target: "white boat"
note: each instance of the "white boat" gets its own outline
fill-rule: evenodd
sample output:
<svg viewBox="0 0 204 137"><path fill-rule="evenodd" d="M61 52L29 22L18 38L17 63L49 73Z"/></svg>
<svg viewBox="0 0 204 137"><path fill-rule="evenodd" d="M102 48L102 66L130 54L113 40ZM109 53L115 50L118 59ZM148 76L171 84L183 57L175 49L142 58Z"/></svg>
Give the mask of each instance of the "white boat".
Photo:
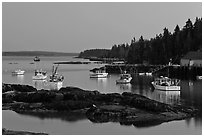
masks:
<svg viewBox="0 0 204 137"><path fill-rule="evenodd" d="M55 69L53 65L52 75L50 77L49 81L50 89L53 90L58 90L63 86L63 82L64 78L63 76L58 74L57 71L59 64L58 65Z"/></svg>
<svg viewBox="0 0 204 137"><path fill-rule="evenodd" d="M94 70L96 71L90 74L90 78L106 78L108 75L109 74L105 72L107 71L100 69L96 70Z"/></svg>
<svg viewBox="0 0 204 137"><path fill-rule="evenodd" d="M132 79L131 75L126 73L122 74L121 73L119 77L121 77L117 80L116 81L117 84L125 84L130 83L130 82Z"/></svg>
<svg viewBox="0 0 204 137"><path fill-rule="evenodd" d="M63 86L63 82L61 81L57 81L59 82L50 82L50 90L58 90Z"/></svg>
<svg viewBox="0 0 204 137"><path fill-rule="evenodd" d="M107 74L105 70L96 70L96 71L90 74L90 78L106 78L108 76L108 72Z"/></svg>
<svg viewBox="0 0 204 137"><path fill-rule="evenodd" d="M149 72L144 73L148 76L152 76L152 74L153 73Z"/></svg>
<svg viewBox="0 0 204 137"><path fill-rule="evenodd" d="M142 72L138 74L141 76L145 75L148 76L152 76L152 73L150 72Z"/></svg>
<svg viewBox="0 0 204 137"><path fill-rule="evenodd" d="M202 76L196 76L197 81L198 80L202 80Z"/></svg>
<svg viewBox="0 0 204 137"><path fill-rule="evenodd" d="M152 82L151 82L155 89L159 90L172 91L176 91L180 90L180 80L176 79L172 79L167 77L159 77L161 78L157 78Z"/></svg>
<svg viewBox="0 0 204 137"><path fill-rule="evenodd" d="M40 60L41 59L37 56L35 56L34 61L35 62L39 62Z"/></svg>
<svg viewBox="0 0 204 137"><path fill-rule="evenodd" d="M24 75L25 71L23 70L18 69L18 70L13 71L12 74L15 75Z"/></svg>
<svg viewBox="0 0 204 137"><path fill-rule="evenodd" d="M34 80L45 80L47 78L46 71L39 70L35 70L35 75L31 78Z"/></svg>
<svg viewBox="0 0 204 137"><path fill-rule="evenodd" d="M138 74L141 76L146 75L144 74L146 73L142 72Z"/></svg>

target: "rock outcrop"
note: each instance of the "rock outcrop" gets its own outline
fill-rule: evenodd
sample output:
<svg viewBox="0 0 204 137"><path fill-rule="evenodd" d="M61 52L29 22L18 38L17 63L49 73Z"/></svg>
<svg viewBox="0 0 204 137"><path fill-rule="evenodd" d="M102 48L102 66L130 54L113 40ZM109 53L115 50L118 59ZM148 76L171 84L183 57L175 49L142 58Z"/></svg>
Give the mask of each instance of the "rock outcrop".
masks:
<svg viewBox="0 0 204 137"><path fill-rule="evenodd" d="M10 130L3 128L2 129L2 135L49 135L46 133L39 133L24 131L18 131Z"/></svg>
<svg viewBox="0 0 204 137"><path fill-rule="evenodd" d="M117 93L103 94L97 91L91 91L85 90L75 87L62 87L59 91L39 90L27 85L19 85L3 84L2 89L2 93L3 109L9 109L18 112L63 112L69 112L79 110L86 110L86 114L87 118L93 122L118 122L121 124L125 124L127 125L132 124L135 126L147 126L154 125L169 121L183 119L196 115L197 110L193 108L189 107L181 106L174 106L162 103L155 101L143 96L127 92L121 94Z"/></svg>

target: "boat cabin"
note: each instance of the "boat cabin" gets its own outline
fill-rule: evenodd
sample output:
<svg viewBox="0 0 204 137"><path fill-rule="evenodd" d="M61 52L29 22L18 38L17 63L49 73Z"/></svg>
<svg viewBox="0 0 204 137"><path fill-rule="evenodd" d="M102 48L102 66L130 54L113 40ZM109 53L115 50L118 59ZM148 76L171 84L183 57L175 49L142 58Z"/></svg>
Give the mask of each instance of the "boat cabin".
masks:
<svg viewBox="0 0 204 137"><path fill-rule="evenodd" d="M179 85L180 81L181 80L175 79L171 79L167 77L160 77L162 78L157 78L155 79L155 83L156 85L167 86L175 86Z"/></svg>
<svg viewBox="0 0 204 137"><path fill-rule="evenodd" d="M120 77L120 79L127 79L131 77L131 75L129 74L121 74Z"/></svg>

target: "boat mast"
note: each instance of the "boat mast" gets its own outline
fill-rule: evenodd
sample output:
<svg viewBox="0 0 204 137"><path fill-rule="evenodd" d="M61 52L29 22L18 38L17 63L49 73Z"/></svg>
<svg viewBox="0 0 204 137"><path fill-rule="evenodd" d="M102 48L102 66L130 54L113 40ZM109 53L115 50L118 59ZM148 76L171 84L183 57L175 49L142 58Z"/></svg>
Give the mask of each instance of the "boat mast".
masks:
<svg viewBox="0 0 204 137"><path fill-rule="evenodd" d="M54 76L54 64L52 67L52 76Z"/></svg>
<svg viewBox="0 0 204 137"><path fill-rule="evenodd" d="M118 64L118 66L120 70L121 75L123 72L120 66Z"/></svg>
<svg viewBox="0 0 204 137"><path fill-rule="evenodd" d="M59 64L58 64L56 68L55 67L54 76L56 74Z"/></svg>
<svg viewBox="0 0 204 137"><path fill-rule="evenodd" d="M168 65L168 78L169 76L169 68L171 65L172 59L171 57Z"/></svg>

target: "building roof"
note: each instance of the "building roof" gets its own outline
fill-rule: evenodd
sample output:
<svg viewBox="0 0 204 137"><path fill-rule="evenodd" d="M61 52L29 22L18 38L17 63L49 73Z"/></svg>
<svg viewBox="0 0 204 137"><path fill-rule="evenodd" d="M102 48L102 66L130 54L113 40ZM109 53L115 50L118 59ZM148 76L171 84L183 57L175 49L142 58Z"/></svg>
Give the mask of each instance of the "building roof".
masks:
<svg viewBox="0 0 204 137"><path fill-rule="evenodd" d="M197 52L191 51L193 52L189 52L183 57L182 58L182 59L186 59L197 60L202 60L202 52Z"/></svg>

